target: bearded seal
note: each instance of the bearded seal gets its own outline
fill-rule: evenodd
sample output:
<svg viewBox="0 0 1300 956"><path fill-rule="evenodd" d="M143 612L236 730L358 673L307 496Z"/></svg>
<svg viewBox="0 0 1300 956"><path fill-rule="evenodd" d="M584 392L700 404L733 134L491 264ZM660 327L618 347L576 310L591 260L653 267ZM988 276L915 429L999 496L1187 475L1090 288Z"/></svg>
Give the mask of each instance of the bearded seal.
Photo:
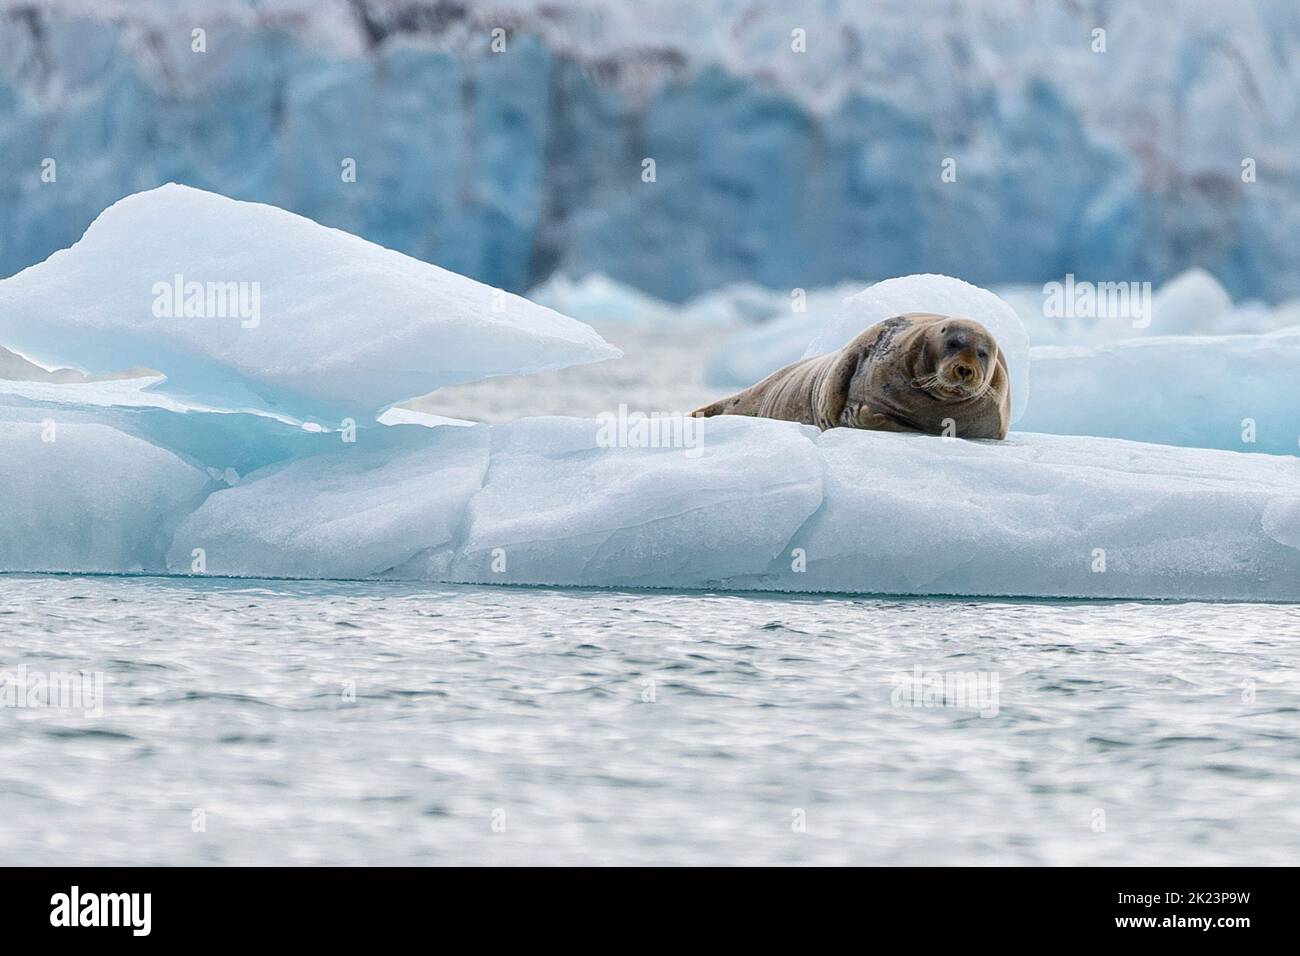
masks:
<svg viewBox="0 0 1300 956"><path fill-rule="evenodd" d="M799 422L821 428L844 427L889 431L911 431L968 438L1005 439L1009 427L1010 385L1006 361L990 331L974 320L926 313L910 313L881 321L865 330L839 351L801 360L783 368L748 389L695 410L692 416L743 415Z"/></svg>

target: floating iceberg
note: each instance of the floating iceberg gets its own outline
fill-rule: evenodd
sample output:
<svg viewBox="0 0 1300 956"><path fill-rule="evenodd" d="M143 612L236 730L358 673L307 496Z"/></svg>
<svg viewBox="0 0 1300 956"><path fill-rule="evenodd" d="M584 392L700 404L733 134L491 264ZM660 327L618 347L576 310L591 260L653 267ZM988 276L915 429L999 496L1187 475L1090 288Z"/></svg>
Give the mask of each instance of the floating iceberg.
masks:
<svg viewBox="0 0 1300 956"><path fill-rule="evenodd" d="M809 313L821 316L822 321L837 308L845 297L862 289L867 282L847 282L820 289L775 290L747 282L731 283L694 297L680 305L661 300L600 273L592 273L577 279L558 273L529 292L530 300L588 323L599 329L611 331L622 325L642 325L670 330L724 328L728 326L774 322L798 307L800 316Z"/></svg>
<svg viewBox="0 0 1300 956"><path fill-rule="evenodd" d="M1193 268L1182 273L1163 284L1152 297L1150 330L1156 335L1191 334L1208 334L1231 331L1223 326L1233 311L1232 297L1215 277L1203 269Z"/></svg>
<svg viewBox="0 0 1300 956"><path fill-rule="evenodd" d="M1019 427L1053 434L1103 436L1166 444L1295 455L1300 451L1300 326L1261 335L1151 337L1092 347L1038 346L1031 351L1035 398Z"/></svg>
<svg viewBox="0 0 1300 956"><path fill-rule="evenodd" d="M295 417L370 419L385 406L441 387L504 374L520 374L606 359L621 354L587 326L529 301L272 206L243 202L173 184L124 198L103 212L75 245L0 283L0 342L36 357L98 370L144 364L167 374L167 390L193 400L273 409Z"/></svg>
<svg viewBox="0 0 1300 956"><path fill-rule="evenodd" d="M204 548L211 573L300 577L392 577L416 580L571 586L705 588L990 596L1300 600L1300 460L1288 457L1169 447L1116 440L1015 433L1005 442L968 442L931 437L834 429L824 433L792 423L725 417L706 421L694 447L606 447L597 420L553 418L470 428L392 429L381 447L345 449L285 466L213 494L178 527L168 556L171 569L184 574L194 549Z"/></svg>
<svg viewBox="0 0 1300 956"><path fill-rule="evenodd" d="M149 364L167 375L95 382L53 373L7 352L5 365L29 380L0 382L0 570L201 573L236 577L393 578L435 582L997 596L1300 600L1300 458L1144 444L1107 438L1014 433L1006 442L969 442L742 418L670 419L649 443L593 418L536 418L487 427L392 405L436 384L597 359L615 352L589 328L520 299L494 319L485 287L282 212L169 186L106 211L78 245L0 285L0 335L26 351L101 369ZM1035 353L1037 427L1115 432L1119 421L1143 438L1202 440L1241 449L1242 418L1253 418L1257 448L1279 449L1296 436L1294 390L1286 376L1300 351L1300 330L1266 336L1151 339L1104 348ZM833 349L876 320L922 309L969 316L989 326L1007 354L1017 410L1026 409L1029 351L1025 330L1011 307L990 292L942 276L912 276L877 284L853 297L815 333L808 354ZM238 277L247 266L262 295L257 323L162 319L140 301L157 266L201 276ZM346 407L371 415L386 406L381 427L327 429L301 415ZM197 238L162 210L202 228Z"/></svg>

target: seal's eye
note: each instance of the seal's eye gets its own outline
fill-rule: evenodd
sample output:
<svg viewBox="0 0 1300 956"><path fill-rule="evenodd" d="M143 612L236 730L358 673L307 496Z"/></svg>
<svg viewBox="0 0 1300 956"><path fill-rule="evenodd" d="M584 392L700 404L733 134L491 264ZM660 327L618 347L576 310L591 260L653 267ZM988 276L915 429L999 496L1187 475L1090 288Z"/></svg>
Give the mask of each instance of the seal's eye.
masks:
<svg viewBox="0 0 1300 956"><path fill-rule="evenodd" d="M985 361L988 357L988 353L986 349L978 349L977 354L978 358Z"/></svg>
<svg viewBox="0 0 1300 956"><path fill-rule="evenodd" d="M952 351L960 349L962 344L959 339L954 338L948 340L945 344L947 350Z"/></svg>

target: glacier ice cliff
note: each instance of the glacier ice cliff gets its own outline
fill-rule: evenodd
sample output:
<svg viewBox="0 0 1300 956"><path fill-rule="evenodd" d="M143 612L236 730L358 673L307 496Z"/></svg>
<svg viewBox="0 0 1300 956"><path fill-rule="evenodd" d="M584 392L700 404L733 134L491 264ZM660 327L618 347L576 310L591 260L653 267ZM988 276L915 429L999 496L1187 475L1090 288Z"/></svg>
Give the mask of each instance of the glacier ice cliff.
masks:
<svg viewBox="0 0 1300 956"><path fill-rule="evenodd" d="M800 12L808 50L792 52L788 11L780 4L664 0L650 17L642 4L599 0L450 3L442 0L106 5L55 0L0 8L0 152L13 172L0 183L0 275L10 274L73 242L100 210L127 194L172 181L274 204L496 286L521 292L559 270L578 276L596 270L674 302L739 279L783 289L826 286L840 279L936 271L985 284L1058 278L1162 280L1196 264L1219 276L1232 294L1276 300L1300 294L1300 184L1286 160L1300 145L1300 13L1290 0L1195 1L1099 8L1064 1L952 4L942 0L830 1ZM504 53L490 52L490 30L501 24L509 31ZM206 53L192 51L191 28L206 28ZM1092 30L1109 29L1106 52L1092 50ZM40 180L45 159L57 161L58 182ZM640 179L646 157L657 159L656 182ZM955 160L956 182L940 181L943 160ZM356 182L342 181L343 160L356 160Z"/></svg>

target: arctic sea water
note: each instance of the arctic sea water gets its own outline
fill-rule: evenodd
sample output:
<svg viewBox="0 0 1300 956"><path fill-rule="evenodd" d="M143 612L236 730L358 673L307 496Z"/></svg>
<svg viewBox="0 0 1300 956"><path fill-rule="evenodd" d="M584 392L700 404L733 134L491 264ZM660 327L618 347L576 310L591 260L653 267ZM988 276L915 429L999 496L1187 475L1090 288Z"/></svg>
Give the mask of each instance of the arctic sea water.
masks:
<svg viewBox="0 0 1300 956"><path fill-rule="evenodd" d="M0 864L562 864L566 863L1277 864L1294 862L1300 845L1300 606L1121 602L1022 602L315 583L0 575L0 673L103 675L103 708L25 706L12 698L0 711Z"/></svg>

